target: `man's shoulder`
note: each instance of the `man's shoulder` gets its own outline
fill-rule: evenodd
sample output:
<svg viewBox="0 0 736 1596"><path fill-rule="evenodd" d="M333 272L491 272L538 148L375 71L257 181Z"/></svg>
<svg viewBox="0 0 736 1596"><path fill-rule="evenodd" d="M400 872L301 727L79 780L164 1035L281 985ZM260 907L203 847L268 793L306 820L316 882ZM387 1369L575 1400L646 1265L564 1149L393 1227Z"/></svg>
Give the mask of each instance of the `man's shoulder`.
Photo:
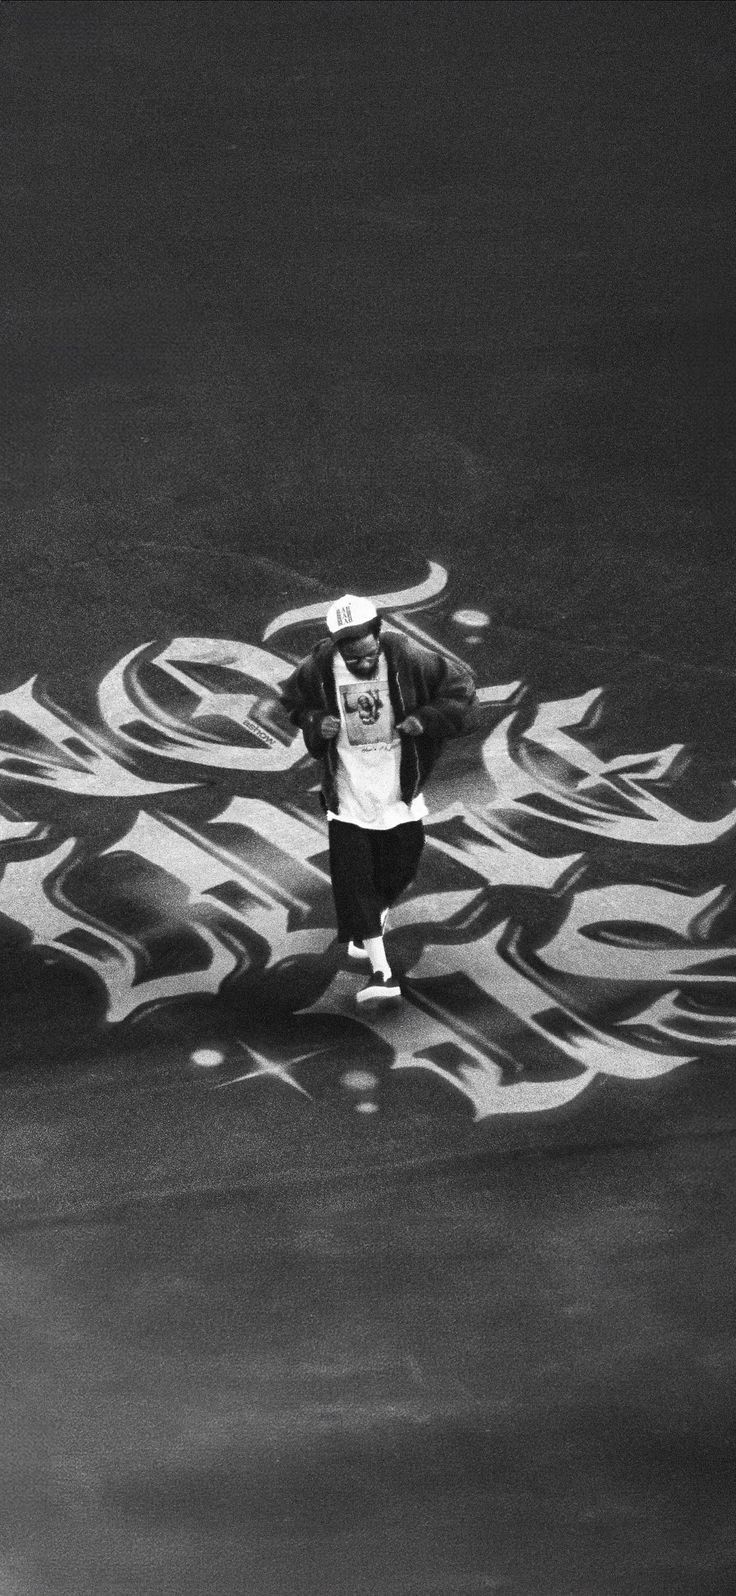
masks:
<svg viewBox="0 0 736 1596"><path fill-rule="evenodd" d="M462 683L468 694L475 692L475 675L471 667L453 655L449 655L439 648L433 648L418 641L405 634L393 631L386 634L388 661L395 668L403 664L427 683L437 685L449 678L456 687Z"/></svg>
<svg viewBox="0 0 736 1596"><path fill-rule="evenodd" d="M298 697L320 692L320 683L324 683L326 673L329 667L331 651L330 643L328 639L326 643L321 642L296 664L283 689L283 695L288 699L294 695Z"/></svg>
<svg viewBox="0 0 736 1596"><path fill-rule="evenodd" d="M427 667L434 662L441 661L444 657L441 650L419 642L406 634L391 628L383 628L381 638L386 653L389 658L401 659Z"/></svg>
<svg viewBox="0 0 736 1596"><path fill-rule="evenodd" d="M330 638L320 640L302 660L297 668L302 671L308 673L315 671L321 672L332 663L334 648Z"/></svg>

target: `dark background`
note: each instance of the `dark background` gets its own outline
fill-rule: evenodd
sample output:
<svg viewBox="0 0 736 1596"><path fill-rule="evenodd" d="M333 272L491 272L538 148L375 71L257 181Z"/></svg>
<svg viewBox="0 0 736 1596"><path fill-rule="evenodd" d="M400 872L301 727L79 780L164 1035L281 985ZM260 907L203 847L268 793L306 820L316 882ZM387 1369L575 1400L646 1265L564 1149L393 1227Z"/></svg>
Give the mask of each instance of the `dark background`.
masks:
<svg viewBox="0 0 736 1596"><path fill-rule="evenodd" d="M432 557L449 568L454 602L488 611L483 679L527 678L542 694L624 683L642 746L690 740L721 772L735 750L732 497L735 23L722 4L126 4L40 3L0 9L2 692L35 675L65 704L86 701L103 672L136 645L181 634L253 639L273 614L309 597L414 584ZM10 1596L404 1596L491 1591L518 1596L729 1596L735 1586L732 1091L729 1065L588 1097L570 1134L558 1120L528 1147L470 1124L450 1094L412 1090L363 1123L343 1099L297 1109L268 1084L245 1106L167 1074L166 1049L37 1078L31 1033L27 1071L2 1086L3 1445L0 1449L0 1588Z"/></svg>
<svg viewBox="0 0 736 1596"><path fill-rule="evenodd" d="M249 596L239 578L244 554L264 554L336 591L416 581L434 555L489 607L498 630L527 634L530 663L554 641L634 655L653 654L671 665L731 670L733 367L734 24L727 6L694 4L77 4L67 1L2 7L3 464L4 562L3 680L69 659L75 674L158 633L242 634Z"/></svg>

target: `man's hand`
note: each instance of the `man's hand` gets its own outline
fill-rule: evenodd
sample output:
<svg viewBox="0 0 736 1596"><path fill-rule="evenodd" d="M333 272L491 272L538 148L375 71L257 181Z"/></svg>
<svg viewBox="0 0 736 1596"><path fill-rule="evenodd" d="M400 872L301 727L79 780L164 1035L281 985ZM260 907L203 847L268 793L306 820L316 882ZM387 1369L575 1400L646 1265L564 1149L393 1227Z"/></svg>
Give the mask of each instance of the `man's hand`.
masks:
<svg viewBox="0 0 736 1596"><path fill-rule="evenodd" d="M341 728L341 723L339 718L334 716L327 715L322 718L320 725L320 732L323 738L330 740L338 736Z"/></svg>
<svg viewBox="0 0 736 1596"><path fill-rule="evenodd" d="M422 723L418 717L414 715L409 715L400 723L396 725L399 732L412 737L416 737L422 734L424 730Z"/></svg>

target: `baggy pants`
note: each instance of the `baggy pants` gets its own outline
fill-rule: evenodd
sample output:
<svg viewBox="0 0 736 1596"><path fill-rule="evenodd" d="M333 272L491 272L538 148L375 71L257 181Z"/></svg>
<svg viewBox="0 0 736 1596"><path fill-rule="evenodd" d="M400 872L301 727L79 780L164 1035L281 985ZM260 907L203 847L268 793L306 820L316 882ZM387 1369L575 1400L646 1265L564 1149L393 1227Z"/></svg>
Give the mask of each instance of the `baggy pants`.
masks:
<svg viewBox="0 0 736 1596"><path fill-rule="evenodd" d="M372 830L337 820L331 820L328 825L330 869L336 910L339 942L364 941L381 935L381 912L391 907L416 876L424 843L424 827L422 821L406 822L387 830Z"/></svg>

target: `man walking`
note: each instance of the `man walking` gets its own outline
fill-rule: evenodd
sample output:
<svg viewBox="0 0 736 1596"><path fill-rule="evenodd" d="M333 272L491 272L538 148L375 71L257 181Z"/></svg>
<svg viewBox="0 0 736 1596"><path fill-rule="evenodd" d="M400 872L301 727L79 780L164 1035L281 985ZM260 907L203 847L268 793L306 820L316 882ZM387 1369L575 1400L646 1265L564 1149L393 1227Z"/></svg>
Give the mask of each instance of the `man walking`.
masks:
<svg viewBox="0 0 736 1596"><path fill-rule="evenodd" d="M340 942L347 943L349 957L371 963L371 977L357 995L358 1004L375 1004L402 997L386 956L384 936L388 911L416 876L424 841L423 819L428 812L422 789L445 739L463 732L476 695L472 673L395 630L385 629L371 600L348 593L329 608L326 618L328 635L298 667L282 689L282 702L293 724L301 728L307 749L322 765L321 800L328 819L330 868Z"/></svg>

